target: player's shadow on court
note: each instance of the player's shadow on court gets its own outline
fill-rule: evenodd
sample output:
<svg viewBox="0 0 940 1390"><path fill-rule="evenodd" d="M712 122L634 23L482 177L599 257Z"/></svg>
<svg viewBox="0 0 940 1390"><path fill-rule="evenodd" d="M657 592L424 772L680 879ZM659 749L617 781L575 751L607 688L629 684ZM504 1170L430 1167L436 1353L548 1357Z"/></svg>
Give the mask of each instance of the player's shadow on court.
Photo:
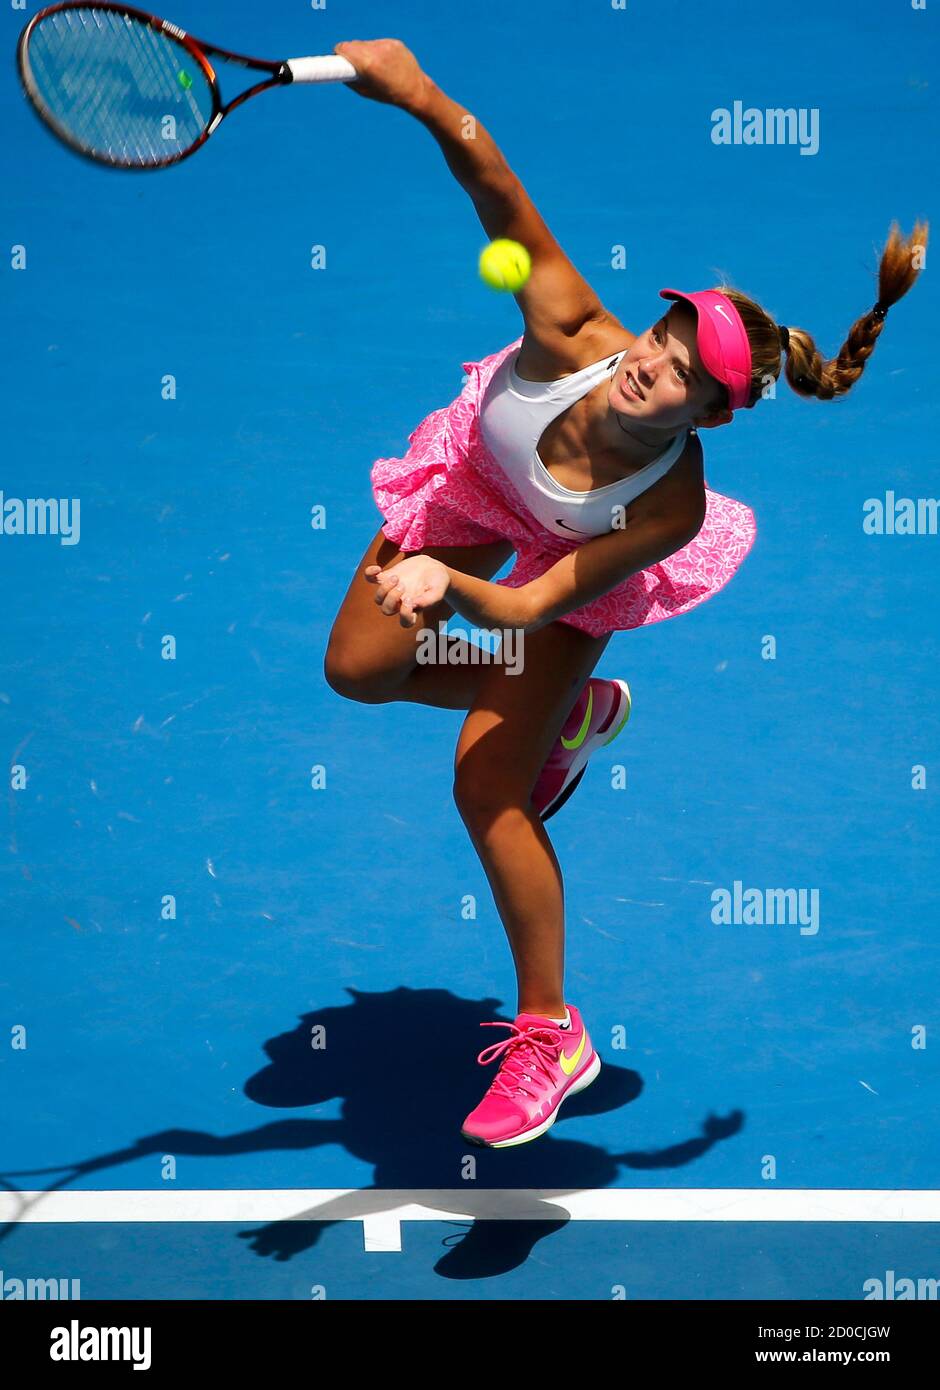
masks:
<svg viewBox="0 0 940 1390"><path fill-rule="evenodd" d="M244 1094L257 1104L278 1109L306 1108L341 1099L339 1118L285 1118L222 1138L199 1130L169 1129L140 1138L127 1147L68 1165L70 1172L45 1190L59 1191L75 1179L154 1154L218 1157L339 1145L372 1168L374 1184L240 1234L257 1254L285 1261L316 1245L329 1224L353 1218L367 1222L400 1205L402 1191L426 1207L440 1206L445 1223L457 1212L467 1217L467 1233L448 1237L434 1271L447 1278L466 1279L494 1276L522 1265L536 1243L566 1225L565 1194L612 1186L624 1172L684 1167L742 1128L744 1115L736 1110L723 1119L707 1116L698 1135L660 1149L609 1152L596 1144L565 1138L566 1121L625 1109L642 1091L641 1077L602 1054L602 1068L596 1082L564 1103L553 1128L534 1142L498 1151L471 1144L460 1135L460 1124L481 1099L498 1066L479 1067L475 1057L486 1046L510 1035L508 1029L479 1027L500 1015L501 1000L464 1000L447 991L398 989L380 994L348 989L353 1002L304 1014L297 1026L263 1044L270 1062L247 1081ZM310 1159L310 1187L317 1187L316 1161ZM532 1190L554 1189L550 1200Z"/></svg>
<svg viewBox="0 0 940 1390"><path fill-rule="evenodd" d="M383 1191L419 1189L423 1205L434 1205L434 1192L440 1192L443 1211L464 1210L470 1223L466 1234L437 1262L437 1273L455 1278L477 1278L504 1272L523 1263L537 1241L568 1223L564 1206L530 1195L529 1189L558 1189L563 1193L610 1186L624 1169L642 1171L685 1166L743 1127L743 1115L734 1111L725 1121L708 1116L699 1135L662 1149L611 1153L596 1145L563 1137L566 1120L623 1109L640 1095L643 1083L637 1073L604 1058L597 1081L565 1102L555 1123L545 1135L528 1144L498 1150L472 1145L459 1134L462 1121L481 1099L498 1066L476 1065L478 1051L509 1036L509 1029L479 1027L501 1015L500 1000L464 1000L447 991L399 989L381 994L349 989L354 1003L304 1015L297 1027L266 1042L264 1049L271 1062L247 1081L244 1094L259 1104L280 1108L308 1107L342 1097L342 1118L309 1122L308 1147L335 1142L373 1168L374 1187L337 1200L337 1214L380 1212ZM258 1253L283 1260L314 1244L331 1215L330 1204L317 1208L317 1222L280 1221L244 1234ZM518 1189L509 1201L515 1220L496 1216L495 1190ZM475 1177L466 1180L468 1158L475 1162Z"/></svg>

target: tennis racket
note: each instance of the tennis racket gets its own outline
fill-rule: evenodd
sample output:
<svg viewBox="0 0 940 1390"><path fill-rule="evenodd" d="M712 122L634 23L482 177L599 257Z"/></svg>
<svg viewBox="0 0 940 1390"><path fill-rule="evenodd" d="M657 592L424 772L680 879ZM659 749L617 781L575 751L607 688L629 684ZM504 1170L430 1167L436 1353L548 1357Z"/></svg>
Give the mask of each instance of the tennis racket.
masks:
<svg viewBox="0 0 940 1390"><path fill-rule="evenodd" d="M304 57L280 61L258 60L196 39L173 24L141 10L117 3L90 4L74 0L42 8L21 31L16 58L25 93L44 122L65 144L83 156L110 167L134 170L162 169L180 162L199 150L231 111L262 91L296 82L344 82L356 79L355 67L339 55ZM209 54L268 76L224 105Z"/></svg>

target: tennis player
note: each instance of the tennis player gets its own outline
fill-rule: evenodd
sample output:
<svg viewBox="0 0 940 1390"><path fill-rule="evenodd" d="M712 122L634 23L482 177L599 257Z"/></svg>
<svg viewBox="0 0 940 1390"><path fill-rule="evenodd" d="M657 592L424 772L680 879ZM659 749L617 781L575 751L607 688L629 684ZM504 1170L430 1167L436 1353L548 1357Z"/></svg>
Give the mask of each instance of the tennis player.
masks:
<svg viewBox="0 0 940 1390"><path fill-rule="evenodd" d="M522 337L480 361L463 363L467 378L459 397L418 424L403 458L379 458L371 469L371 488L384 521L362 557L332 629L325 658L325 678L337 693L362 702L408 701L467 711L456 748L454 792L457 806L487 875L511 947L518 983L517 1015L505 1037L478 1054L482 1065L501 1059L494 1081L461 1127L466 1140L497 1148L532 1141L551 1126L564 1099L592 1082L601 1068L580 1012L565 996L563 876L543 823L569 798L592 754L615 738L630 714L628 683L592 675L611 634L686 613L719 591L740 567L755 538L755 516L745 504L710 490L704 478L701 431L727 425L762 399L781 374L800 396L831 401L856 383L882 331L887 309L909 290L918 273L928 227L919 222L908 240L893 225L879 265L877 303L853 324L835 359L825 361L807 330L780 326L758 303L726 284L690 292L665 288L656 321L636 336L617 319L565 255L490 135L464 107L444 94L400 41L383 39L335 45L360 74L350 90L409 112L431 132L490 238L514 238L532 255L531 276L515 296L525 322ZM418 663L420 632L456 612L481 629L520 629L525 653L520 674L497 663ZM506 578L490 581L513 554L515 564Z"/></svg>

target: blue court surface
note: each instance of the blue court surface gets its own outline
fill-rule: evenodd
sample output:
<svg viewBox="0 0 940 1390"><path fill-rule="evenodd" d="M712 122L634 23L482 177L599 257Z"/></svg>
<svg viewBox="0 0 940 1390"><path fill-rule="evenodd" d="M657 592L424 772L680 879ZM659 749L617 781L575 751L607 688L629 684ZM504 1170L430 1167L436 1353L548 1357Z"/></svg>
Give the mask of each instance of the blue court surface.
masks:
<svg viewBox="0 0 940 1390"><path fill-rule="evenodd" d="M567 997L583 1011L604 1068L541 1140L503 1151L468 1147L459 1126L493 1077L475 1055L505 1033L478 1025L515 1015L513 960L484 874L451 796L460 711L344 700L325 683L322 661L333 617L380 518L368 484L374 458L401 455L417 422L460 392L463 364L500 349L523 331L516 302L483 286L475 266L487 236L429 133L403 113L333 86L270 92L233 114L196 157L162 174L124 175L85 163L49 137L22 98L12 58L24 10L3 16L4 384L2 489L6 499L80 498L80 536L0 533L3 602L0 731L8 762L2 858L4 948L0 987L0 1267L6 1297L25 1279L80 1280L81 1298L788 1299L897 1297L940 1276L937 873L938 683L935 330L940 304L929 267L894 310L859 385L835 403L801 400L788 388L704 439L707 482L755 509L758 540L731 584L692 613L612 638L597 672L631 682L631 724L548 828L566 879ZM658 318L660 286L707 287L723 274L832 356L875 297L877 257L893 218L905 232L933 212L939 6L822 0L807 12L726 1L608 4L279 3L174 0L165 15L204 38L263 57L326 53L341 39L397 36L494 137L570 257L633 332ZM815 112L813 141L715 145L711 113L736 105ZM921 503L914 533L869 533L866 504L889 495ZM220 69L226 96L245 84L237 68ZM715 895L725 890L733 921L715 921ZM784 914L742 910L745 895Z"/></svg>

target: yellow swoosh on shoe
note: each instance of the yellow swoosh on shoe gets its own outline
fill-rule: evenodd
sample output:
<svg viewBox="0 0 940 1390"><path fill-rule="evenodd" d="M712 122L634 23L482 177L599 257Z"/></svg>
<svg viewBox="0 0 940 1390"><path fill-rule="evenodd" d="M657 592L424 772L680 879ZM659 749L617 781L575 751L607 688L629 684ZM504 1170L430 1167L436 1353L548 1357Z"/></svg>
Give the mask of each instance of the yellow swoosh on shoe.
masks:
<svg viewBox="0 0 940 1390"><path fill-rule="evenodd" d="M587 734L591 720L593 704L593 687L589 687L589 697L582 725L573 739L569 740L562 735L561 742L564 748L570 751L578 748L583 742Z"/></svg>
<svg viewBox="0 0 940 1390"><path fill-rule="evenodd" d="M582 1031L582 1036L579 1044L571 1059L562 1051L560 1055L560 1064L563 1072L569 1076L573 1073L583 1052L586 1037L586 1033Z"/></svg>

